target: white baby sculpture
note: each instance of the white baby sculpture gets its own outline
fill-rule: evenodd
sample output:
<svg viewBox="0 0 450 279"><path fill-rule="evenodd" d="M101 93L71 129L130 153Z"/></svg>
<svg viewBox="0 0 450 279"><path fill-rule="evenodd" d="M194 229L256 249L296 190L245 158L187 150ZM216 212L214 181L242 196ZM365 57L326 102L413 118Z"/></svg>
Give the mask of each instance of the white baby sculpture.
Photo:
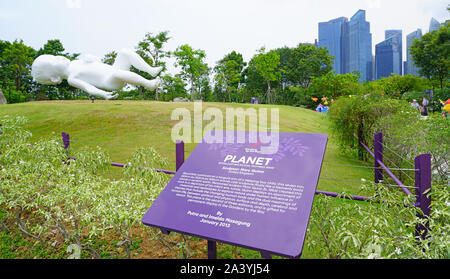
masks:
<svg viewBox="0 0 450 279"><path fill-rule="evenodd" d="M114 91L122 89L126 83L144 87L150 90L156 89L161 81L159 77L153 80L148 80L129 70L132 65L139 70L149 73L152 76L157 76L163 67L152 67L145 62L138 54L131 50L124 49L119 51L113 65L104 64L93 56L83 56L78 60L71 61L63 56L42 55L35 59L32 65L32 69L31 73L34 80L41 84L52 85L61 83L63 79L67 79L69 84L86 92L91 95L107 99L115 99L119 95L109 91Z"/></svg>

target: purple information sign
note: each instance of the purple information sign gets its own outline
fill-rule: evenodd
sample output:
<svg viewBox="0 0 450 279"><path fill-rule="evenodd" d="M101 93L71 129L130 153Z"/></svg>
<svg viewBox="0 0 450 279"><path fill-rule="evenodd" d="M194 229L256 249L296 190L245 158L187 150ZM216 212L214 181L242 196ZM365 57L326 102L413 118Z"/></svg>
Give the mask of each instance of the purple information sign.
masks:
<svg viewBox="0 0 450 279"><path fill-rule="evenodd" d="M312 205L320 173L328 137L324 134L279 133L275 153L263 151L267 144L263 144L259 141L253 144L235 143L217 143L209 144L204 141L196 147L141 220L146 225L243 247L286 257L300 257L304 241Z"/></svg>

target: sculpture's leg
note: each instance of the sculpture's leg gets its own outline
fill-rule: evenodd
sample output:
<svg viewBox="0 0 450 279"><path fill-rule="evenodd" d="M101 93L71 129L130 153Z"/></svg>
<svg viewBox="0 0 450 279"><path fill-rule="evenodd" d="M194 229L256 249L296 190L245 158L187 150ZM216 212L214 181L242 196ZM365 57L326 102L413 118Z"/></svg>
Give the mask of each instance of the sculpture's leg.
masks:
<svg viewBox="0 0 450 279"><path fill-rule="evenodd" d="M114 78L116 78L127 83L132 84L138 86L142 86L150 90L154 90L155 89L159 86L160 80L161 79L157 78L153 80L148 80L135 73L129 71L123 70L116 70L114 74Z"/></svg>
<svg viewBox="0 0 450 279"><path fill-rule="evenodd" d="M146 72L153 76L157 75L161 72L162 68L163 67L152 67L145 62L138 54L131 50L124 49L120 51L119 51L113 65L116 68L124 70L129 70L131 66L133 66L139 70Z"/></svg>

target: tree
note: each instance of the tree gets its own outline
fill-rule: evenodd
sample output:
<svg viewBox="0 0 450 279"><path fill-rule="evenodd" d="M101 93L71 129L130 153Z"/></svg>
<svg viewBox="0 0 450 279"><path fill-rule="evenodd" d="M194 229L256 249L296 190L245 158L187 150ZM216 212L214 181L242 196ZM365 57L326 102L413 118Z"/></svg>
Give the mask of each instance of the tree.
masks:
<svg viewBox="0 0 450 279"><path fill-rule="evenodd" d="M102 60L102 62L109 65L113 65L117 56L117 52L113 51L108 53L107 53Z"/></svg>
<svg viewBox="0 0 450 279"><path fill-rule="evenodd" d="M410 51L415 64L419 67L419 73L431 80L435 79L439 82L441 90L444 87L449 77L450 69L450 23L448 22L443 26L442 26L437 30L426 34L419 39L415 39Z"/></svg>
<svg viewBox="0 0 450 279"><path fill-rule="evenodd" d="M227 54L224 58L217 62L217 64L214 70L216 74L215 79L218 83L224 86L224 90L228 93L229 100L231 103L231 96L234 92L236 96L236 102L238 102L238 93L237 95L239 85L242 80L242 72L246 64L243 59L242 54L232 51L231 53Z"/></svg>
<svg viewBox="0 0 450 279"><path fill-rule="evenodd" d="M383 91L383 93L388 94L393 93L397 93L399 97L403 94L407 92L414 91L422 91L426 89L426 83L420 77L412 75L408 75L402 76L394 74L388 77L384 77L379 80L373 82L378 83L380 87Z"/></svg>
<svg viewBox="0 0 450 279"><path fill-rule="evenodd" d="M359 76L353 73L343 74L334 74L332 71L326 74L313 79L310 87L310 91L316 94L316 97L320 98L325 96L331 98L335 98L342 95L353 95L360 91Z"/></svg>
<svg viewBox="0 0 450 279"><path fill-rule="evenodd" d="M153 66L162 66L163 70L161 71L160 76L166 69L166 64L163 60L163 58L170 57L170 52L164 50L164 46L170 38L168 35L169 31L164 31L154 35L150 32L145 35L143 40L138 43L137 52L139 54L147 61L152 62ZM158 87L155 91L155 98L157 102L159 98Z"/></svg>
<svg viewBox="0 0 450 279"><path fill-rule="evenodd" d="M255 67L257 71L264 79L267 85L266 99L268 104L272 104L272 97L271 82L281 79L281 74L279 68L280 61L280 57L277 52L272 50L265 54L265 48L263 47L258 51L259 53L254 58Z"/></svg>
<svg viewBox="0 0 450 279"><path fill-rule="evenodd" d="M204 73L208 71L208 66L204 60L206 56L205 52L202 50L195 50L190 46L187 43L178 47L173 53L176 59L175 67L181 67L181 75L183 79L189 81L190 85L191 95L191 100L194 100L195 89L194 82Z"/></svg>
<svg viewBox="0 0 450 279"><path fill-rule="evenodd" d="M36 51L32 48L25 45L22 40L15 40L14 42L8 45L3 44L3 50L0 57L1 61L0 63L1 67L1 74L4 79L0 81L0 86L5 87L9 93L7 95L9 103L13 103L12 95L17 94L27 97L28 93L27 93L31 88L31 83L32 79L30 74L31 70L31 65L35 56Z"/></svg>
<svg viewBox="0 0 450 279"><path fill-rule="evenodd" d="M56 39L54 40L48 40L46 44L40 49L37 51L36 56L37 57L44 54L54 55L56 56L60 55L64 55L64 53L65 49L60 41L61 40Z"/></svg>
<svg viewBox="0 0 450 279"><path fill-rule="evenodd" d="M177 97L183 97L187 96L187 93L185 88L186 84L185 83L179 75L171 76L173 75L167 74L163 76L162 77L162 84L161 84L163 95L164 93L164 100L167 101L172 101Z"/></svg>
<svg viewBox="0 0 450 279"><path fill-rule="evenodd" d="M312 80L313 79L322 75L326 74L332 70L332 58L326 48L318 48L312 45L306 44L299 44L296 48L292 49L284 70L286 73L287 80L294 85L308 88Z"/></svg>

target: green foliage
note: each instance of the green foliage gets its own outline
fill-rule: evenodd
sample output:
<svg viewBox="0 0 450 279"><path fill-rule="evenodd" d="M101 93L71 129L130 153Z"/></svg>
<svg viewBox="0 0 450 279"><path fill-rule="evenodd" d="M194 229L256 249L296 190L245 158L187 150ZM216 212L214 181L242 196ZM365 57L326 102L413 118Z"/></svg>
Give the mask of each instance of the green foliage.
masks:
<svg viewBox="0 0 450 279"><path fill-rule="evenodd" d="M22 92L26 92L27 89L31 89L31 85L30 66L35 56L35 50L25 45L22 40L16 40L12 43L8 44L4 44L3 49L0 54L0 76L3 78L0 81L0 86L6 90L3 91L9 91L6 88L14 86L14 93L4 93L6 98L8 99L8 103L11 103L15 100L9 97L15 93Z"/></svg>
<svg viewBox="0 0 450 279"><path fill-rule="evenodd" d="M172 100L178 97L186 97L187 93L185 88L186 84L185 83L179 75L173 76L169 74L167 74L162 77L162 88L163 100L166 101L174 101Z"/></svg>
<svg viewBox="0 0 450 279"><path fill-rule="evenodd" d="M359 81L359 76L353 73L345 74L335 74L331 72L326 74L315 78L311 82L310 90L314 93L315 97L322 98L320 97L326 96L330 98L336 98L343 95L347 95L356 94L362 90Z"/></svg>
<svg viewBox="0 0 450 279"><path fill-rule="evenodd" d="M402 111L396 114L381 118L377 122L374 126L371 132L379 131L383 131L383 142L390 148L384 152L391 162L398 166L403 166L405 161L413 161L415 157L420 154L429 153L432 157L432 167L433 179L438 183L444 184L448 182L448 171L450 159L448 151L450 147L448 139L450 138L450 120L437 113L429 115L428 119L421 119L417 112ZM409 178L409 183L414 183L414 176ZM405 176L402 181L406 181L409 177Z"/></svg>
<svg viewBox="0 0 450 279"><path fill-rule="evenodd" d="M259 54L258 54L253 58L256 71L262 76L265 81L267 85L266 102L271 105L272 101L272 95L271 82L279 80L281 77L281 73L279 69L280 58L279 54L275 51L270 51L267 53L265 53L265 49L264 47L259 50Z"/></svg>
<svg viewBox="0 0 450 279"><path fill-rule="evenodd" d="M313 249L318 252L321 258L367 258L371 259L384 258L414 259L419 258L433 259L438 258L449 258L449 218L450 214L448 204L450 200L450 192L446 186L434 185L431 192L432 206L432 212L430 218L422 219L416 216L421 212L417 207L410 205L414 198L406 196L403 192L391 189L380 184L366 183L362 187L378 193L369 202L357 202L349 201L337 204L336 198L320 195L316 196L311 217L308 236L306 243L309 249ZM425 240L416 239L414 231L417 224L429 223L430 229Z"/></svg>
<svg viewBox="0 0 450 279"><path fill-rule="evenodd" d="M214 69L216 74L214 78L218 86L221 86L223 91L227 92L228 96L228 101L231 102L232 100L232 95L234 95L237 103L239 100L238 91L238 87L243 78L242 77L242 71L246 65L241 54L234 51L224 56L224 58L217 62L217 64Z"/></svg>
<svg viewBox="0 0 450 279"><path fill-rule="evenodd" d="M113 51L111 52L110 52L106 54L105 55L102 60L102 62L109 65L113 65L117 56L117 52Z"/></svg>
<svg viewBox="0 0 450 279"><path fill-rule="evenodd" d="M150 32L145 35L143 40L138 43L137 49L137 53L149 64L155 66L162 66L163 70L158 74L161 75L166 71L166 63L163 59L170 57L170 52L164 49L165 44L171 39L168 35L169 31L164 31L154 35ZM148 79L151 79L150 74L134 69L138 73L142 76ZM159 90L158 88L154 91L155 95L155 100L159 101ZM139 98L141 98L141 92L144 88L140 88L139 94Z"/></svg>
<svg viewBox="0 0 450 279"><path fill-rule="evenodd" d="M445 89L441 89L434 92L433 96L430 101L430 107L433 111L437 112L441 112L442 110L443 105L441 102L441 101L446 102L449 98L450 100L450 88L443 88Z"/></svg>
<svg viewBox="0 0 450 279"><path fill-rule="evenodd" d="M389 96L396 98L400 98L405 92L416 91L422 91L427 89L431 87L428 81L417 76L412 75L408 75L402 76L394 74L388 77L384 77L379 80L373 82L378 84L383 93Z"/></svg>
<svg viewBox="0 0 450 279"><path fill-rule="evenodd" d="M44 54L55 55L55 56L64 55L64 53L65 49L60 41L61 40L48 40L46 44L40 49L37 51L36 56L37 57Z"/></svg>
<svg viewBox="0 0 450 279"><path fill-rule="evenodd" d="M318 48L312 45L304 44L299 44L297 47L292 49L288 59L287 59L285 71L287 80L294 85L306 88L310 86L311 81L315 78L326 74L332 70L332 58L329 54L328 50L324 48Z"/></svg>
<svg viewBox="0 0 450 279"><path fill-rule="evenodd" d="M410 91L405 93L404 93L401 98L401 99L406 101L410 103L415 99L420 105L424 97L426 97L428 100L428 94L424 93L421 91Z"/></svg>
<svg viewBox="0 0 450 279"><path fill-rule="evenodd" d="M414 62L419 68L419 73L430 79L436 79L439 83L441 89L445 88L447 82L450 74L450 23L446 23L437 30L424 35L419 39L414 40L413 44L410 50Z"/></svg>
<svg viewBox="0 0 450 279"><path fill-rule="evenodd" d="M367 159L361 146L358 141L367 144L373 138L372 128L378 119L394 114L401 111L407 111L413 113L414 111L408 103L404 101L390 98L377 94L367 94L365 95L357 95L343 96L337 99L330 108L329 117L333 124L333 130L338 138L343 147L350 148L358 148L360 159Z"/></svg>
<svg viewBox="0 0 450 279"><path fill-rule="evenodd" d="M204 74L209 72L208 66L204 60L206 56L205 52L202 50L195 50L190 46L186 44L180 46L172 53L175 57L177 62L176 62L175 66L181 68L181 72L180 74L183 79L190 81L191 91L191 100L194 101L195 89L194 82L200 77Z"/></svg>
<svg viewBox="0 0 450 279"><path fill-rule="evenodd" d="M95 150L81 150L73 154L63 148L60 139L41 140L30 145L27 141L31 135L20 127L25 123L24 118L2 118L3 127L0 137L0 180L2 184L0 191L0 207L5 209L6 214L1 223L15 226L28 237L35 238L44 246L56 241L48 236L59 234L65 242L58 245L74 244L85 252L87 257L98 257L102 254L95 242L106 234L116 240L118 245L124 247L127 253L127 257L131 257L130 251L137 246L130 234L132 227L140 226L142 216L167 182L167 176L152 170L167 162L152 148L140 148L130 160L130 166L124 172L124 179L117 181L106 179L99 175L109 166L109 156L99 148ZM68 155L76 156L77 160L67 160ZM135 164L146 168L134 167Z"/></svg>

